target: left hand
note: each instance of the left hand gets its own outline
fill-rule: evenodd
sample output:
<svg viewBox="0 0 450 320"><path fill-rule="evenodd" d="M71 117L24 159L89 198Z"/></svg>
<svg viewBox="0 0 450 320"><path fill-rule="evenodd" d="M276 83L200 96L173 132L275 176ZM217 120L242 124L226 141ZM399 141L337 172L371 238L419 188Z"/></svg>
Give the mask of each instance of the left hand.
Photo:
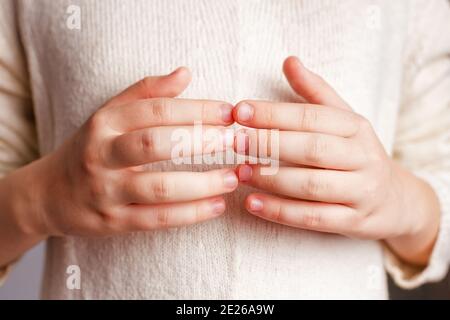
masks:
<svg viewBox="0 0 450 320"><path fill-rule="evenodd" d="M242 165L237 170L241 182L285 197L259 193L250 194L246 200L246 208L251 213L265 219L298 228L339 234L362 239L385 239L403 258L422 264L428 259L422 257L422 251L430 251L437 233L439 222L439 210L436 206L436 196L427 184L396 164L387 154L368 120L354 112L335 90L320 77L305 68L296 57L285 60L284 72L291 86L308 103L275 103L263 101L242 101L234 109L234 118L239 124L256 129L279 129L279 160L289 163L289 167L280 167L276 175L260 175L261 165ZM254 137L259 135L249 134L249 144L258 143ZM411 247L418 248L419 252L410 253Z"/></svg>

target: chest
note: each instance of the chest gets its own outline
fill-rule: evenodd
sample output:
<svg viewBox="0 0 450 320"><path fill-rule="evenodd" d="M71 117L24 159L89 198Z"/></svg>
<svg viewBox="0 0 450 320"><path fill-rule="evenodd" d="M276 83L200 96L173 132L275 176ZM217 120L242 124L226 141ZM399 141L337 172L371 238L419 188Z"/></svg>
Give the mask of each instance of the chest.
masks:
<svg viewBox="0 0 450 320"><path fill-rule="evenodd" d="M185 98L222 99L233 103L245 98L291 101L296 99L284 80L281 70L283 59L289 55L298 55L306 65L327 79L356 110L372 119L381 97L396 87L384 80L384 71L400 64L403 41L401 32L392 32L393 24L401 25L405 23L405 2L365 0L322 1L302 0L253 0L249 1L231 0L179 0L175 1L157 0L109 0L95 1L43 0L39 2L23 0L20 7L28 21L22 25L33 77L38 77L42 87L35 90L35 108L52 109L47 114L53 118L53 135L57 136L54 145L78 127L110 97L128 85L147 75L163 74L181 65L189 66L193 74L193 82L184 94Z"/></svg>

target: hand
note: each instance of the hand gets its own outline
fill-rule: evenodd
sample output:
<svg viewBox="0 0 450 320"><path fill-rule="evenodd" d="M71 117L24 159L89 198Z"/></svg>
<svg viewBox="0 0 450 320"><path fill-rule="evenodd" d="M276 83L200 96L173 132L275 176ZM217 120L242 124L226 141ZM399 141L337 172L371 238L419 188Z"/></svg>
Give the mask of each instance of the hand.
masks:
<svg viewBox="0 0 450 320"><path fill-rule="evenodd" d="M262 101L244 101L239 103L233 112L235 120L242 125L257 129L279 129L279 147L279 159L290 164L286 167L280 167L276 175L261 175L261 165L242 165L237 169L239 180L247 184L285 197L260 193L250 194L246 200L246 207L250 213L271 221L299 228L339 234L364 239L386 240L402 258L420 264L425 263L436 236L439 223L439 214L436 197L430 187L392 161L383 148L369 121L352 111L345 101L321 78L305 68L297 58L291 57L285 61L284 72L292 88L309 103L274 103ZM258 145L257 137L261 135L247 131L249 145L243 149L248 150L252 144Z"/></svg>
<svg viewBox="0 0 450 320"><path fill-rule="evenodd" d="M109 101L90 118L77 133L39 165L42 179L34 179L44 184L38 189L36 198L42 205L39 214L23 223L31 232L52 235L65 235L98 236L187 225L218 217L225 209L223 194L233 191L238 183L234 170L226 169L207 172L155 172L136 170L136 166L163 160L171 160L171 134L180 127L192 132L194 121L202 121L204 131L209 128L204 125L217 126L223 135L224 127L232 122L231 105L218 101L187 100L169 98L180 94L190 82L190 72L184 68L180 68L168 76L145 78ZM228 143L217 142L216 150L224 150L227 146L232 147L233 141L232 137Z"/></svg>

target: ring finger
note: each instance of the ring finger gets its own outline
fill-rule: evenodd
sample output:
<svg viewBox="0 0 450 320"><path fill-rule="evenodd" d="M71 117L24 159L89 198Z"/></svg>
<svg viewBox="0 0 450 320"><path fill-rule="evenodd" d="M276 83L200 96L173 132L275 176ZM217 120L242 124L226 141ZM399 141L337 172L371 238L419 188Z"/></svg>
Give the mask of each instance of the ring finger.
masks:
<svg viewBox="0 0 450 320"><path fill-rule="evenodd" d="M261 174L261 165L240 165L237 170L239 181L260 189L294 198L306 200L334 203L351 204L357 202L357 194L352 190L358 190L357 175L352 173L330 170L323 170L307 168L283 167L279 167L277 174L267 175Z"/></svg>

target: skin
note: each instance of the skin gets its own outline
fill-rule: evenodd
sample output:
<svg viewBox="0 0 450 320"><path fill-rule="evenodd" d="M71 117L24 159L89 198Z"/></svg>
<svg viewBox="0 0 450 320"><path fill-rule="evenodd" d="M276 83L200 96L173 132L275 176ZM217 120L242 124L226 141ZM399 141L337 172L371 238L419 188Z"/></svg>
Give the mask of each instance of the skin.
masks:
<svg viewBox="0 0 450 320"><path fill-rule="evenodd" d="M355 238L384 240L404 261L419 265L426 264L435 241L439 224L439 207L437 198L430 186L404 169L389 158L368 121L354 112L325 81L305 68L297 58L291 57L284 63L284 72L293 90L305 99L306 103L276 103L264 101L242 101L235 108L222 101L174 99L190 84L190 72L184 67L166 76L145 78L105 103L78 131L54 152L0 179L0 266L12 262L34 245L50 236L70 235L95 237L189 225L218 217L226 210L223 194L233 192L240 181L268 192L251 194L245 199L248 212L264 219L298 228L340 234ZM203 172L156 172L135 170L138 165L170 159L172 147L169 136L178 128L193 129L194 122L201 121L206 130L210 126L221 129L235 121L253 130L280 129L280 159L290 164L273 176L261 175L259 165L242 165L235 170L225 169ZM232 147L234 142L224 135L222 148ZM246 138L247 144L258 143Z"/></svg>
<svg viewBox="0 0 450 320"><path fill-rule="evenodd" d="M136 231L141 231L189 225L218 217L225 211L224 194L234 191L238 185L238 179L233 169L224 169L205 172L156 172L136 170L136 166L157 161L171 159L171 133L178 128L193 129L194 122L201 120L204 126L214 126L220 129L232 123L232 105L221 101L173 99L187 87L191 79L190 72L185 68L180 68L166 76L145 78L109 101L102 107L70 138L54 152L12 173L0 181L0 265L4 265L16 259L28 249L40 241L50 236L74 235L87 237L116 235ZM233 139L224 137L215 150L222 150L233 147Z"/></svg>
<svg viewBox="0 0 450 320"><path fill-rule="evenodd" d="M284 62L283 71L293 90L304 99L307 103L280 103L246 100L237 104L233 112L236 122L250 128L238 133L244 135L241 141L248 141L244 147L234 147L238 153L247 153L252 144L258 145L258 135L249 130L279 129L279 160L289 163L274 175L261 175L261 165L243 165L237 168L239 181L270 193L252 193L247 198L245 204L249 212L263 219L297 228L344 235L353 238L382 240L402 259L412 264L422 266L427 264L438 233L440 208L437 197L429 185L403 168L388 156L368 120L352 111L349 105L322 78L305 68L298 58L290 57Z"/></svg>

